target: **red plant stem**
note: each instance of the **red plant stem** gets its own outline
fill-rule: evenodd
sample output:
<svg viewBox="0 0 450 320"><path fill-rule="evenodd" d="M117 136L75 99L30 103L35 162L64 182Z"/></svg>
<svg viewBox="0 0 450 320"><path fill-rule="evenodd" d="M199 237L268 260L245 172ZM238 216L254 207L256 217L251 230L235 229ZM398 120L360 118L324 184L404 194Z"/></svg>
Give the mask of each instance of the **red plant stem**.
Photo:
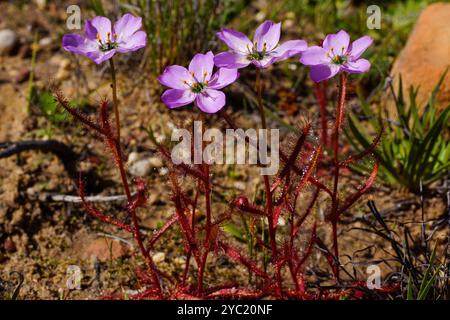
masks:
<svg viewBox="0 0 450 320"><path fill-rule="evenodd" d="M197 188L192 206L192 212L191 225L193 237L193 238L195 242L195 229L196 211L199 193L201 183L199 178L197 184ZM189 269L190 261L192 254L192 250L193 249L189 248L186 259L185 269L184 269L182 281L183 285L184 285L187 278L188 273Z"/></svg>
<svg viewBox="0 0 450 320"><path fill-rule="evenodd" d="M184 268L182 280L182 286L186 286L185 285L187 278L189 269L190 261L192 255L192 251L189 249L187 253L185 266Z"/></svg>
<svg viewBox="0 0 450 320"><path fill-rule="evenodd" d="M294 212L290 212L290 237L288 255L289 253L288 260L288 265L291 277L292 277L292 281L294 282L295 288L298 295L300 294L300 287L298 281L297 275L295 271L296 267L294 265L294 259L293 255L294 249L295 227L295 217Z"/></svg>
<svg viewBox="0 0 450 320"><path fill-rule="evenodd" d="M204 272L205 270L208 253L208 251L205 247L205 251L203 254L201 258L200 264L198 267L198 277L197 290L199 295L201 296L203 293L203 286Z"/></svg>
<svg viewBox="0 0 450 320"><path fill-rule="evenodd" d="M67 99L65 98L60 90L56 88L52 88L52 90L59 104L74 118L87 127L95 131L99 134L103 135L105 134L102 128L96 124L87 116L76 109L71 107Z"/></svg>
<svg viewBox="0 0 450 320"><path fill-rule="evenodd" d="M317 99L319 103L320 110L321 132L321 141L322 145L326 146L328 142L327 116L326 103L326 98L325 94L326 90L326 82L321 83L315 83L315 94Z"/></svg>
<svg viewBox="0 0 450 320"><path fill-rule="evenodd" d="M313 177L309 177L307 181L318 187L323 191L327 193L331 198L332 196L332 192L330 189ZM237 127L233 122L231 118L224 112L223 111L220 115L223 117L226 122L231 128L236 129ZM287 163L289 162L289 157L281 150L279 150L280 159L284 162ZM297 174L301 176L303 173L301 168L300 168L294 163L292 166L292 170ZM256 147L256 144L252 141L248 141L251 145ZM240 136L244 138L244 135L243 134Z"/></svg>
<svg viewBox="0 0 450 320"><path fill-rule="evenodd" d="M162 294L161 286L160 286L157 269L153 262L152 258L147 250L146 250L141 237L140 228L136 212L136 206L128 206L128 210L131 216L134 229L133 235L138 245L140 251L145 260L147 265L149 268L153 282L157 289L160 294ZM129 205L133 204L133 199L130 190L129 184L127 179L122 157L120 147L120 143L117 138L114 142L114 150L112 150L116 156L116 163L119 170L123 186L127 197L127 201Z"/></svg>
<svg viewBox="0 0 450 320"><path fill-rule="evenodd" d="M212 222L211 211L211 186L209 176L209 166L208 164L204 164L204 172L206 177L207 177L205 181L204 182L205 188L205 192L206 212L206 217L207 229L209 230L211 227Z"/></svg>
<svg viewBox="0 0 450 320"><path fill-rule="evenodd" d="M116 163L118 167L120 173L121 179L127 199L128 203L132 203L132 198L130 190L128 181L127 179L122 157L120 149L120 144L118 140L115 140L114 147L114 151L116 155Z"/></svg>
<svg viewBox="0 0 450 320"><path fill-rule="evenodd" d="M336 265L334 271L337 281L339 281L339 255L337 235L337 225L339 218L338 209L339 211L339 189L338 191L339 183L339 154L338 156L339 148L339 135L341 127L343 122L345 110L346 89L347 81L347 75L345 72L340 74L340 78L339 97L337 108L335 124L333 137L334 159L334 164L335 168L334 173L334 180L332 198L332 209L330 219L331 217L332 230L333 244L333 248L336 261Z"/></svg>
<svg viewBox="0 0 450 320"><path fill-rule="evenodd" d="M269 235L270 239L272 254L272 258L276 261L278 257L278 253L276 241L276 232L273 221L273 208L271 187L269 179L267 175L264 175L263 177L266 196L266 213L268 220ZM261 72L259 68L256 68L256 87L258 104L258 108L260 115L261 119L262 129L267 130L267 125L264 109L262 101L262 93ZM277 284L276 292L280 297L282 293L281 275L281 271L279 265L275 262L276 268L276 272Z"/></svg>
<svg viewBox="0 0 450 320"><path fill-rule="evenodd" d="M113 102L115 118L116 126L116 134L117 134L116 138L120 141L120 120L118 108L117 90L117 86L116 75L115 66L113 61L113 57L109 60L110 64L110 67L112 83L112 88Z"/></svg>
<svg viewBox="0 0 450 320"><path fill-rule="evenodd" d="M204 181L204 189L206 213L206 230L205 245L203 249L203 253L199 267L198 272L198 284L197 290L199 295L202 295L203 291L203 281L207 258L209 253L210 249L209 243L211 235L212 220L211 209L211 186L209 170L209 163L202 163L202 170L205 177ZM202 130L204 131L205 115L201 112ZM201 151L203 155L204 143L202 139L202 146ZM203 135L204 132L202 132L202 137Z"/></svg>

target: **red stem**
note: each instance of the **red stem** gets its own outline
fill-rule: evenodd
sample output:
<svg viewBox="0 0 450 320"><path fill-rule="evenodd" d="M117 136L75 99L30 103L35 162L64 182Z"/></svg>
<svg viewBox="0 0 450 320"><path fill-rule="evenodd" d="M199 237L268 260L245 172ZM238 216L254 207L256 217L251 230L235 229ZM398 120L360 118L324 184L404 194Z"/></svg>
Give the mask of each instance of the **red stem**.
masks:
<svg viewBox="0 0 450 320"><path fill-rule="evenodd" d="M319 83L315 83L315 94L317 99L319 103L320 110L321 132L321 141L322 145L327 146L328 140L327 118L326 102L326 98L325 94L326 90L326 82L323 82L323 84Z"/></svg>
<svg viewBox="0 0 450 320"><path fill-rule="evenodd" d="M140 228L136 212L136 208L133 206L128 206L128 210L131 216L134 229L134 237L137 243L138 243L139 249L144 258L151 273L151 276L154 284L159 293L162 294L162 290L159 282L158 273L151 256L150 256L148 251L145 248L140 232ZM130 191L129 184L126 175L120 149L120 145L119 140L115 140L115 151L117 158L116 162L120 172L122 182L127 198L128 205L129 203L130 205L133 201Z"/></svg>
<svg viewBox="0 0 450 320"><path fill-rule="evenodd" d="M110 64L110 67L112 84L111 89L112 87L113 102L114 106L114 110L116 126L116 139L120 141L120 118L118 108L117 87L116 75L115 66L113 61L113 57L109 60Z"/></svg>
<svg viewBox="0 0 450 320"><path fill-rule="evenodd" d="M272 254L272 258L274 262L278 257L278 251L276 241L276 231L274 227L273 220L273 207L271 187L269 179L267 175L264 175L263 177L266 196L266 213L268 221L269 234L271 246ZM256 86L258 102L258 109L261 117L262 129L267 129L267 124L263 105L262 100L262 92L261 73L259 67L256 70ZM282 291L281 272L279 264L275 263L277 283L276 292L278 296L282 296Z"/></svg>
<svg viewBox="0 0 450 320"><path fill-rule="evenodd" d="M337 225L339 218L338 209L339 211L339 168L340 170L339 161L339 135L341 127L343 122L345 111L346 88L347 82L347 73L341 73L340 77L339 98L337 108L335 124L333 137L334 159L334 164L335 168L334 173L334 178L332 198L332 209L330 218L331 218L333 237L333 248L337 266L335 268L335 273L336 279L339 283L339 255L337 233Z"/></svg>
<svg viewBox="0 0 450 320"><path fill-rule="evenodd" d="M141 253L145 260L150 271L151 276L158 292L162 294L158 276L158 272L149 253L145 248L140 232L140 228L136 212L137 207L140 206L138 202L135 203L130 191L130 189L124 166L121 150L120 141L117 137L113 136L110 125L109 125L107 109L107 103L105 102L101 104L100 113L100 119L102 126L102 130L106 141L113 154L116 165L119 170L122 184L124 188L127 199L127 210L131 216L134 229L133 235L139 247Z"/></svg>
<svg viewBox="0 0 450 320"><path fill-rule="evenodd" d="M209 243L211 235L212 222L211 205L211 184L209 174L209 164L205 163L202 166L202 170L205 177L204 182L205 196L206 218L206 230L205 245L203 249L203 253L199 267L198 272L198 277L197 290L199 295L203 295L203 285L204 273L207 259L210 249ZM202 130L204 130L205 117L204 113L201 113ZM203 155L204 143L202 139L202 146L201 151ZM203 131L202 134L203 137Z"/></svg>
<svg viewBox="0 0 450 320"><path fill-rule="evenodd" d="M192 213L191 224L192 232L194 240L195 242L195 229L196 211L197 205L200 186L200 179L199 179L197 184L197 188L192 206ZM183 278L182 282L184 286L186 281L189 269L190 261L192 255L192 251L190 247L187 254L187 255L185 267L183 274Z"/></svg>

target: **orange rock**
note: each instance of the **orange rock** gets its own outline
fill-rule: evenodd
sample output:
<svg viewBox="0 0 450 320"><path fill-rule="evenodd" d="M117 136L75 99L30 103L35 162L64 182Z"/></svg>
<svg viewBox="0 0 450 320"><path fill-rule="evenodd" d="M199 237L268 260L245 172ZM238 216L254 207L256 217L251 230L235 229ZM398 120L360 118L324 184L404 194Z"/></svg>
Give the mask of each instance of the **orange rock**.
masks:
<svg viewBox="0 0 450 320"><path fill-rule="evenodd" d="M404 49L396 60L391 71L394 81L394 88L398 89L399 74L401 74L403 83L403 89L406 101L410 100L408 92L411 85L415 87L420 86L419 92L417 98L417 103L421 112L430 96L432 91L442 75L450 64L450 3L434 3L425 8L418 19ZM450 102L450 69L442 84L437 100L437 105L439 110L446 108ZM391 104L387 106L390 116L395 114L395 105Z"/></svg>
<svg viewBox="0 0 450 320"><path fill-rule="evenodd" d="M105 262L110 260L114 260L128 255L129 251L129 247L117 240L113 240L108 238L99 238L93 240L88 243L85 249L82 254L83 258L88 259L95 257L100 261Z"/></svg>

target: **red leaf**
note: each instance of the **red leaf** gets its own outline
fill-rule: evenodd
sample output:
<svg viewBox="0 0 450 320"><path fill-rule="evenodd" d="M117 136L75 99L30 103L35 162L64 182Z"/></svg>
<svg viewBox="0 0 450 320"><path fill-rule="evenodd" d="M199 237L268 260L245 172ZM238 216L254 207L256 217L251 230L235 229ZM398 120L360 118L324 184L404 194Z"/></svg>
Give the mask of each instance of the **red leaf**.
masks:
<svg viewBox="0 0 450 320"><path fill-rule="evenodd" d="M379 162L378 160L375 164L373 169L370 175L361 188L354 194L350 196L345 200L344 205L340 208L338 212L338 216L344 212L348 209L365 193L370 189L374 182L375 182L378 171L379 166Z"/></svg>
<svg viewBox="0 0 450 320"><path fill-rule="evenodd" d="M212 293L207 296L207 298L219 298L217 297L226 298L241 298L258 299L260 298L265 294L261 291L254 291L246 289L231 288L227 288L225 289L221 289Z"/></svg>
<svg viewBox="0 0 450 320"><path fill-rule="evenodd" d="M286 162L286 163L283 169L277 178L274 182L271 187L271 192L273 192L281 182L284 177L288 175L292 168L295 164L295 162L303 146L307 136L311 128L311 124L309 123L303 128L301 136L298 139L294 148Z"/></svg>
<svg viewBox="0 0 450 320"><path fill-rule="evenodd" d="M345 160L340 162L339 165L340 167L346 166L359 160L372 153L373 153L381 138L384 130L384 127L382 127L379 133L375 138L369 147L357 155L350 156L346 159Z"/></svg>
<svg viewBox="0 0 450 320"><path fill-rule="evenodd" d="M220 245L223 249L224 250L226 255L230 257L231 259L240 263L247 267L250 271L261 277L265 278L269 278L268 277L267 273L262 270L258 267L257 266L255 262L246 258L242 255L236 249L225 243L221 241Z"/></svg>
<svg viewBox="0 0 450 320"><path fill-rule="evenodd" d="M306 185L312 175L317 164L318 159L321 152L321 146L319 146L315 151L307 169L306 170L301 179L295 190L294 196L297 198L299 194L303 189Z"/></svg>

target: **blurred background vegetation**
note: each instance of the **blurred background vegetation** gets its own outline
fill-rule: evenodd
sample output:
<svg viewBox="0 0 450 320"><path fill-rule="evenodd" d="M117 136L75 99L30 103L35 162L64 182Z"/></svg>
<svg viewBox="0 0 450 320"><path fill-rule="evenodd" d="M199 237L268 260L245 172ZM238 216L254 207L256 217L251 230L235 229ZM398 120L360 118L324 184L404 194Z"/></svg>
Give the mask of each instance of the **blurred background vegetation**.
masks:
<svg viewBox="0 0 450 320"><path fill-rule="evenodd" d="M115 1L87 0L86 4L96 15L117 16L127 11L143 17L145 29L150 43L148 53L151 61L151 72L158 74L166 65L187 62L195 52L219 48L215 34L223 26L230 25L248 34L265 19L271 19L283 22L283 33L291 31L297 37L307 39L309 43L321 41L328 33L334 33L341 29L345 29L355 38L368 34L376 40L376 46L367 54L375 67L366 77L375 84L380 83L376 80L387 75L392 61L404 44L410 31L420 12L426 5L437 1L423 0L372 1L344 0L224 0L121 0ZM367 7L374 4L380 6L382 17L381 28L377 30L369 30L366 23L368 15Z"/></svg>

